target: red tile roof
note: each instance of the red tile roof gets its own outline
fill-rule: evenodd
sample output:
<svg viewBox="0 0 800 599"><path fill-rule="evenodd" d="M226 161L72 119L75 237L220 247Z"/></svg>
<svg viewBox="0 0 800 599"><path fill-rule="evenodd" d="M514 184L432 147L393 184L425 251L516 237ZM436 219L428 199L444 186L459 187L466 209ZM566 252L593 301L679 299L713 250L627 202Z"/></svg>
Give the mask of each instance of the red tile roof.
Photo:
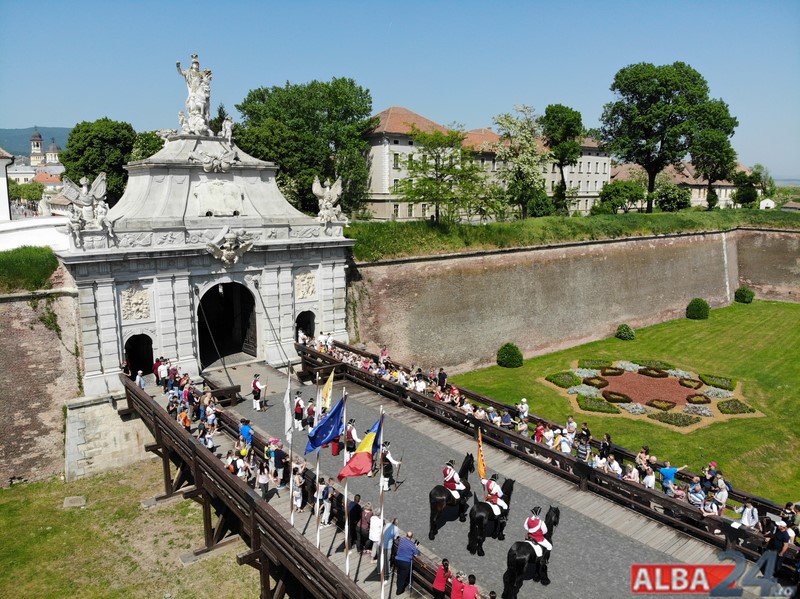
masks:
<svg viewBox="0 0 800 599"><path fill-rule="evenodd" d="M60 184L61 182L60 177L46 172L38 172L32 180L46 185L49 184Z"/></svg>
<svg viewBox="0 0 800 599"><path fill-rule="evenodd" d="M393 106L375 115L380 121L372 133L386 133L403 134L408 135L411 131L413 126L422 131L429 132L435 131L448 132L447 128L408 109L403 107Z"/></svg>
<svg viewBox="0 0 800 599"><path fill-rule="evenodd" d="M501 141L501 137L490 128L479 128L468 131L465 136L463 143L464 146L475 150L479 150L485 147L490 148Z"/></svg>
<svg viewBox="0 0 800 599"><path fill-rule="evenodd" d="M665 173L671 182L677 185L702 186L707 186L707 180L697 172L692 162L684 161L677 167L669 165L661 172ZM611 176L611 180L630 180L634 178L634 173L637 169L643 171L642 167L636 164L628 163L624 163L612 167ZM714 183L715 186L733 186L732 182L725 180L721 180ZM751 171L745 166L739 163L736 170L749 173Z"/></svg>

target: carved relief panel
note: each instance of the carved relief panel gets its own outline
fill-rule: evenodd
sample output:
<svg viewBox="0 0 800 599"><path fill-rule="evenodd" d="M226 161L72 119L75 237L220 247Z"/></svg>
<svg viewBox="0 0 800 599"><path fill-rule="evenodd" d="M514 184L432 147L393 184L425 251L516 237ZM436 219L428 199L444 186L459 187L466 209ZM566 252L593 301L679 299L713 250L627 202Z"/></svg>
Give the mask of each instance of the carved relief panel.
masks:
<svg viewBox="0 0 800 599"><path fill-rule="evenodd" d="M141 283L137 281L130 284L131 285L120 293L120 301L123 321L145 320L150 319L151 309L150 291L142 287Z"/></svg>
<svg viewBox="0 0 800 599"><path fill-rule="evenodd" d="M304 270L295 273L294 279L295 301L307 300L316 298L317 294L317 280L316 271Z"/></svg>

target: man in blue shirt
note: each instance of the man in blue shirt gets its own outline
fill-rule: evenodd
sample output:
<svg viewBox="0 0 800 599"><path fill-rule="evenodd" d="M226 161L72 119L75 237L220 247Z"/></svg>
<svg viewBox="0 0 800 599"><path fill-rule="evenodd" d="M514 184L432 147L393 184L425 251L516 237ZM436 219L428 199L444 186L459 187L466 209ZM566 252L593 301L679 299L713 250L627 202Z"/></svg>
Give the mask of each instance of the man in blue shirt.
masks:
<svg viewBox="0 0 800 599"><path fill-rule="evenodd" d="M686 468L687 468L687 465L683 465L682 467L678 468L671 467L670 462L666 461L664 466L659 471L662 478L662 487L664 492L672 497L673 493L672 487L674 483L676 474Z"/></svg>
<svg viewBox="0 0 800 599"><path fill-rule="evenodd" d="M414 557L420 554L418 547L418 542L413 540L413 533L409 530L405 536L399 539L395 558L396 578L397 582L396 595L402 595L411 581L412 571L412 561Z"/></svg>
<svg viewBox="0 0 800 599"><path fill-rule="evenodd" d="M244 420L240 427L240 434L248 445L252 445L253 439L253 430L249 420Z"/></svg>

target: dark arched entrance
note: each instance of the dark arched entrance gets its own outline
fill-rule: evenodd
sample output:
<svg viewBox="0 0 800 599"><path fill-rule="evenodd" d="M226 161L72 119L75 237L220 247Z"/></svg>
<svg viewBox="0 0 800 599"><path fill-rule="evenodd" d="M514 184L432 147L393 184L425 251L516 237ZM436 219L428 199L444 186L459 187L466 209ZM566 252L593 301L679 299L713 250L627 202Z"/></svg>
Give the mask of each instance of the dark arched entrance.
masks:
<svg viewBox="0 0 800 599"><path fill-rule="evenodd" d="M297 340L299 331L301 330L308 336L313 338L315 335L315 314L311 311L304 311L297 315L295 326L295 340Z"/></svg>
<svg viewBox="0 0 800 599"><path fill-rule="evenodd" d="M201 298L198 311L200 360L202 369L223 357L241 353L257 357L257 334L254 296L244 285L237 283L223 283L211 287Z"/></svg>
<svg viewBox="0 0 800 599"><path fill-rule="evenodd" d="M145 376L151 373L154 364L153 345L151 337L145 334L137 334L130 337L126 342L124 347L125 357L130 367L131 373L135 378L138 370L141 370Z"/></svg>

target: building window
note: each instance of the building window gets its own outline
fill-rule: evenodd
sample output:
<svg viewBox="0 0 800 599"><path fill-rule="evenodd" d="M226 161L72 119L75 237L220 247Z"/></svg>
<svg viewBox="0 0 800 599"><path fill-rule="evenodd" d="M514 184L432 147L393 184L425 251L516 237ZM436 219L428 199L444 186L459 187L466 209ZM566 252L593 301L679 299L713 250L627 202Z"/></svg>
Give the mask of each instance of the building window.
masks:
<svg viewBox="0 0 800 599"><path fill-rule="evenodd" d="M408 144L409 146L413 146L414 145L414 141L413 140L409 140Z"/></svg>
<svg viewBox="0 0 800 599"><path fill-rule="evenodd" d="M413 154L409 154L407 157L408 166L412 164L414 159Z"/></svg>
<svg viewBox="0 0 800 599"><path fill-rule="evenodd" d="M427 218L428 214L428 209L427 204L421 204L421 214L423 218Z"/></svg>
<svg viewBox="0 0 800 599"><path fill-rule="evenodd" d="M400 156L398 153L394 153L393 156L393 168L395 169L399 169L400 167Z"/></svg>
<svg viewBox="0 0 800 599"><path fill-rule="evenodd" d="M583 171L583 162L581 161L579 161L578 166L578 173L582 173Z"/></svg>
<svg viewBox="0 0 800 599"><path fill-rule="evenodd" d="M551 180L550 183L550 191L553 192L554 190L555 185L555 181L553 180Z"/></svg>
<svg viewBox="0 0 800 599"><path fill-rule="evenodd" d="M399 217L399 204L394 204L393 207L393 218L395 218L395 219Z"/></svg>
<svg viewBox="0 0 800 599"><path fill-rule="evenodd" d="M607 172L607 164L609 163L604 162L603 165L603 174L606 174Z"/></svg>
<svg viewBox="0 0 800 599"><path fill-rule="evenodd" d="M393 141L394 146L395 145L399 145L399 140L395 139Z"/></svg>
<svg viewBox="0 0 800 599"><path fill-rule="evenodd" d="M400 180L398 179L394 179L393 182L393 191L396 193L400 191Z"/></svg>
<svg viewBox="0 0 800 599"><path fill-rule="evenodd" d="M552 165L552 169L551 171L552 173L556 173L556 165L554 162Z"/></svg>
<svg viewBox="0 0 800 599"><path fill-rule="evenodd" d="M491 169L492 171L496 171L497 169L497 162L495 158L493 158L492 161L492 165Z"/></svg>
<svg viewBox="0 0 800 599"><path fill-rule="evenodd" d="M570 174L573 174L575 171L575 165L573 164L574 165L570 165L570 171L569 169ZM555 173L555 170L554 171Z"/></svg>
<svg viewBox="0 0 800 599"><path fill-rule="evenodd" d="M414 216L414 205L411 203L409 203L408 206L407 214L408 218L413 218Z"/></svg>

